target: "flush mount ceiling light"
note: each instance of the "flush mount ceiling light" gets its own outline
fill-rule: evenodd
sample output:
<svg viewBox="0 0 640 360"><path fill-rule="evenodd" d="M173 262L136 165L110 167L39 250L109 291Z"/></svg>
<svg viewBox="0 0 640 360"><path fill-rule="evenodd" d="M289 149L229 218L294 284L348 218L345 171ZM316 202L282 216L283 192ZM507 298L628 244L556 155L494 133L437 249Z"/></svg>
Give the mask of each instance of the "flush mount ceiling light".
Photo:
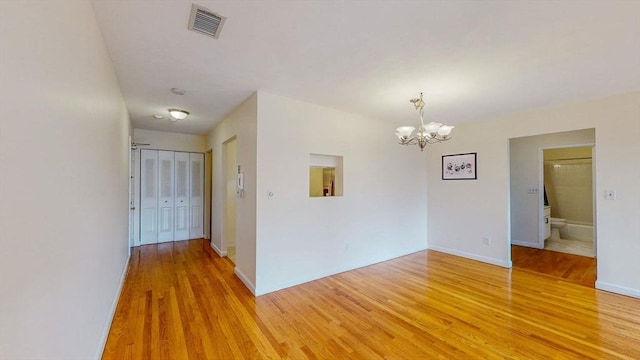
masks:
<svg viewBox="0 0 640 360"><path fill-rule="evenodd" d="M163 119L164 117L163 115L155 114L154 113L153 118L160 120L158 119Z"/></svg>
<svg viewBox="0 0 640 360"><path fill-rule="evenodd" d="M178 88L171 88L171 92L176 95L185 95L185 90Z"/></svg>
<svg viewBox="0 0 640 360"><path fill-rule="evenodd" d="M431 122L425 125L423 120L424 108L423 94L420 92L420 98L415 98L410 100L418 111L421 123L416 134L411 136L416 127L408 126L403 126L396 129L397 133L396 134L399 140L399 144L404 145L419 145L422 152L426 145L444 141L451 139L451 135L450 134L454 126L444 125L441 123Z"/></svg>
<svg viewBox="0 0 640 360"><path fill-rule="evenodd" d="M173 119L178 120L182 120L186 118L189 114L189 112L185 110L179 109L170 109L168 110L172 118Z"/></svg>

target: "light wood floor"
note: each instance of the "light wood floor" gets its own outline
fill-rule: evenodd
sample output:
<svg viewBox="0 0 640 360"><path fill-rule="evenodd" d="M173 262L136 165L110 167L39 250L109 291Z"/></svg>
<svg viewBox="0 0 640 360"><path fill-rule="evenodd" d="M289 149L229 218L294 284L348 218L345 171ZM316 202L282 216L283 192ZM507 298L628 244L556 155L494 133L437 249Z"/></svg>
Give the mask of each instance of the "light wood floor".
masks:
<svg viewBox="0 0 640 360"><path fill-rule="evenodd" d="M595 287L597 268L597 258L574 255L545 249L538 249L512 245L511 252L513 267L519 269L531 271L563 279L566 281L585 286Z"/></svg>
<svg viewBox="0 0 640 360"><path fill-rule="evenodd" d="M397 259L337 275L255 298L233 274L233 264L227 259L218 257L203 239L134 248L127 278L104 353L105 359L452 359L640 359L640 300L600 291L520 269L506 269L432 251L423 251Z"/></svg>

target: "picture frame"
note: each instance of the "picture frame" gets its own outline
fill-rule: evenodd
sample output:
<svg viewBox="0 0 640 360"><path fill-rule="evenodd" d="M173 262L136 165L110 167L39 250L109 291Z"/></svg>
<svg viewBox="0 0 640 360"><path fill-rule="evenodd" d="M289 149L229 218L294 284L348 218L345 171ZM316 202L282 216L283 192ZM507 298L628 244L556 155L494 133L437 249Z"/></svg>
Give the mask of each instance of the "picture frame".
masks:
<svg viewBox="0 0 640 360"><path fill-rule="evenodd" d="M442 155L442 180L477 180L477 153L464 153L462 154Z"/></svg>

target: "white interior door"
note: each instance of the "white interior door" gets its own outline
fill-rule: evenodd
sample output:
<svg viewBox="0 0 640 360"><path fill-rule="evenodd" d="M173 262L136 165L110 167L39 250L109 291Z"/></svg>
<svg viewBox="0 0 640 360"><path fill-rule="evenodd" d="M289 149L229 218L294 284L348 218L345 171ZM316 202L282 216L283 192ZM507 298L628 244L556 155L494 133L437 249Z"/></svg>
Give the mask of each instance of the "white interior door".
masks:
<svg viewBox="0 0 640 360"><path fill-rule="evenodd" d="M141 183L140 210L140 242L142 245L147 244L157 243L158 239L158 228L157 224L158 216L158 150L140 150L140 179Z"/></svg>
<svg viewBox="0 0 640 360"><path fill-rule="evenodd" d="M136 166L136 175L139 170L139 229L140 245L198 238L202 238L204 234L203 208L204 200L204 154L142 149L139 153L139 162L140 166Z"/></svg>
<svg viewBox="0 0 640 360"><path fill-rule="evenodd" d="M190 153L176 152L175 155L175 237L174 235L175 240L185 240L189 239L189 157Z"/></svg>
<svg viewBox="0 0 640 360"><path fill-rule="evenodd" d="M140 211L141 207L140 205L141 195L140 197L141 184L140 180L141 176L141 172L140 159L141 149L137 149L133 151L132 157L134 162L133 171L133 190L132 192L134 209L133 234L133 246L137 246L141 245L140 240Z"/></svg>
<svg viewBox="0 0 640 360"><path fill-rule="evenodd" d="M592 191L593 213L592 219L593 227L593 236L592 234L593 242L593 249L594 257L598 258L597 235L597 208L596 179L596 150L595 145L592 148Z"/></svg>
<svg viewBox="0 0 640 360"><path fill-rule="evenodd" d="M174 240L174 151L158 151L159 167L158 186L159 190L158 203L158 242L166 242Z"/></svg>
<svg viewBox="0 0 640 360"><path fill-rule="evenodd" d="M190 153L190 197L189 201L190 211L190 219L189 238L193 239L198 238L202 238L204 233L203 220L203 205L204 183L204 154L200 153Z"/></svg>
<svg viewBox="0 0 640 360"><path fill-rule="evenodd" d="M134 179L133 175L135 166L135 158L132 149L133 144L131 135L129 137L128 157L129 161L128 173L129 179L129 199L129 220L128 224L129 236L129 256L131 251L131 247L134 246L134 230L135 208L134 201L135 197L134 188Z"/></svg>

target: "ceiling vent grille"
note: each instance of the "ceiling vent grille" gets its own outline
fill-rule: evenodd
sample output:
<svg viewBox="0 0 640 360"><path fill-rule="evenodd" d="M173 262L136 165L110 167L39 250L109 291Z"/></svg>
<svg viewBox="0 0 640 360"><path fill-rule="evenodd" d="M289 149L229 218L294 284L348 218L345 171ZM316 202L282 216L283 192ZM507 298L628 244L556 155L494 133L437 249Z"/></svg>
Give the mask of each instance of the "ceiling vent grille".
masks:
<svg viewBox="0 0 640 360"><path fill-rule="evenodd" d="M190 17L188 29L192 31L196 32L218 39L221 30L226 18L198 5L192 4L192 9Z"/></svg>

